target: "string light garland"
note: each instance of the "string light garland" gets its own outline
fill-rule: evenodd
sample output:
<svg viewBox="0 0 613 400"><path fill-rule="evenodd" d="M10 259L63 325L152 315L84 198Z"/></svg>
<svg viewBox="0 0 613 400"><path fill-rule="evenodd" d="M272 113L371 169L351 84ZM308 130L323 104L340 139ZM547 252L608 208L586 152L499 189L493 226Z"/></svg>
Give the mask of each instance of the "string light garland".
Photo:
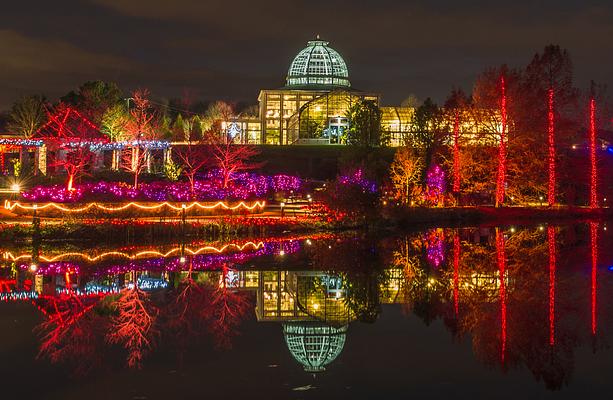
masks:
<svg viewBox="0 0 613 400"><path fill-rule="evenodd" d="M11 138L0 138L0 145L12 146L35 147L41 147L44 143L44 141L39 139L33 139Z"/></svg>
<svg viewBox="0 0 613 400"><path fill-rule="evenodd" d="M98 151L121 150L127 148L138 148L152 150L167 149L171 147L171 143L163 140L136 140L130 141L108 142L104 140L95 141L89 140L83 140L79 141L70 141L62 143L61 146L69 148L88 147L92 151Z"/></svg>
<svg viewBox="0 0 613 400"><path fill-rule="evenodd" d="M30 300L37 299L39 296L37 292L33 291L17 291L15 292L4 292L0 293L0 301L11 301L26 300Z"/></svg>
<svg viewBox="0 0 613 400"><path fill-rule="evenodd" d="M98 261L103 259L117 257L117 258L136 259L152 256L165 258L181 252L192 255L196 255L207 252L222 253L229 249L233 249L237 251L252 250L256 250L264 246L263 240L257 243L249 241L241 245L232 243L220 247L210 246L204 246L194 250L189 248L176 247L166 252L162 252L154 250L146 250L131 254L119 251L114 251L106 252L93 256L80 252L67 252L51 257L39 255L39 259L46 262L55 262L72 258L80 258L90 262ZM24 254L16 256L9 252L4 252L4 259L14 261L32 258L31 254Z"/></svg>
<svg viewBox="0 0 613 400"><path fill-rule="evenodd" d="M102 203L93 202L80 207L72 208L54 202L42 204L26 205L17 202L12 202L6 199L3 207L11 212L17 208L30 211L35 210L44 210L48 208L54 208L62 212L77 213L83 213L93 209L97 209L108 212L118 212L133 208L146 211L152 211L167 208L177 211L185 210L187 211L195 207L205 210L212 210L220 208L233 211L241 209L252 211L256 209L262 209L266 206L266 201L256 201L250 204L246 203L242 201L234 205L229 205L227 202L219 201L213 204L203 204L199 202L194 202L177 206L171 203L165 202L153 205L148 205L134 202L130 202L119 206L108 206Z"/></svg>
<svg viewBox="0 0 613 400"><path fill-rule="evenodd" d="M95 136L101 135L99 128L88 119L82 115L75 109L71 107L65 107L54 114L48 113L49 121L36 131L36 135L40 137L53 137L49 134L45 135L45 131L48 129L56 131L58 137L66 136L73 136L75 137L83 135L75 135L74 132L69 132L65 135L66 125L70 116L73 114L79 119L78 123L83 124L92 130ZM52 127L53 123L57 126Z"/></svg>

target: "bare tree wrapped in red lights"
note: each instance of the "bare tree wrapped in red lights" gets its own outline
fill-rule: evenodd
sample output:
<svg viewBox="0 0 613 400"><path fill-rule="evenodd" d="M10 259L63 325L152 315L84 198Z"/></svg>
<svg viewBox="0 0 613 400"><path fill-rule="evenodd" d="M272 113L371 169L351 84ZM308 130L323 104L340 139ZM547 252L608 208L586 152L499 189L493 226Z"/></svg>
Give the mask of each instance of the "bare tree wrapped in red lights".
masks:
<svg viewBox="0 0 613 400"><path fill-rule="evenodd" d="M126 125L125 129L128 134L129 140L133 141L133 145L129 152L124 152L122 162L122 168L133 174L134 178L134 189L138 188L138 181L139 175L147 169L150 161L150 155L147 149L140 146L138 141L154 139L156 135L154 123L155 114L152 110L149 98L149 91L145 89L139 89L134 92L131 99L134 105L130 112L130 118Z"/></svg>
<svg viewBox="0 0 613 400"><path fill-rule="evenodd" d="M67 174L66 185L66 190L70 191L74 189L75 180L87 173L87 169L97 161L97 154L91 150L91 146L94 141L100 140L100 133L97 126L84 117L76 109L61 103L52 111L48 111L49 121L37 132L37 136L45 137L51 150L57 152L55 157L49 165L63 168Z"/></svg>
<svg viewBox="0 0 613 400"><path fill-rule="evenodd" d="M222 187L227 188L231 182L234 175L240 172L257 169L260 165L251 161L259 152L254 146L238 144L238 138L232 135L228 132L224 132L221 136L213 133L208 135L208 142L211 147L213 162L220 171Z"/></svg>
<svg viewBox="0 0 613 400"><path fill-rule="evenodd" d="M195 142L191 140L188 140L185 146L178 147L176 153L181 163L181 171L183 175L185 175L189 182L192 198L195 193L195 183L196 175L203 170L205 166L209 165L212 161L210 151L210 149L201 142Z"/></svg>
<svg viewBox="0 0 613 400"><path fill-rule="evenodd" d="M149 295L137 286L136 272L132 272L134 277L132 285L122 290L114 305L117 311L117 315L112 318L109 331L106 336L106 340L112 344L120 344L128 351L127 362L128 366L132 368L140 368L144 356L153 348L154 340L158 333L155 327L158 311L150 302Z"/></svg>
<svg viewBox="0 0 613 400"><path fill-rule="evenodd" d="M75 180L82 176L87 174L87 167L95 163L98 157L90 148L89 144L85 143L79 138L74 144L74 148L68 150L65 155L59 162L67 173L66 190L70 191L74 190L74 184Z"/></svg>

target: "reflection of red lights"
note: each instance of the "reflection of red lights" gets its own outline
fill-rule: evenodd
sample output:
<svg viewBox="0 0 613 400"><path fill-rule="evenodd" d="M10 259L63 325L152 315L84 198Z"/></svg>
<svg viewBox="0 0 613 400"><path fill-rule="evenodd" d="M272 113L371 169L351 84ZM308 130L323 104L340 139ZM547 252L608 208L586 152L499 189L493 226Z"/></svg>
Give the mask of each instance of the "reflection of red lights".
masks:
<svg viewBox="0 0 613 400"><path fill-rule="evenodd" d="M598 222L590 222L590 235L591 257L591 330L593 335L596 335L597 325L597 274L598 252Z"/></svg>
<svg viewBox="0 0 613 400"><path fill-rule="evenodd" d="M16 285L16 280L14 279L0 279L0 293L7 292L12 292L12 287Z"/></svg>
<svg viewBox="0 0 613 400"><path fill-rule="evenodd" d="M454 279L453 277L454 284L453 289L454 305L455 315L458 316L459 306L459 271L460 249L460 244L459 231L455 233L453 247L454 245L454 257L453 261L454 269Z"/></svg>
<svg viewBox="0 0 613 400"><path fill-rule="evenodd" d="M504 234L496 227L496 248L497 262L499 271L500 287L499 291L501 308L501 359L503 363L505 359L507 335L506 337L507 325L506 289L505 274L506 265L505 244Z"/></svg>
<svg viewBox="0 0 613 400"><path fill-rule="evenodd" d="M501 83L501 126L499 150L499 161L497 177L496 194L496 205L498 206L504 204L506 177L506 152L505 133L507 125L507 101L506 97L504 76L501 76L500 85Z"/></svg>
<svg viewBox="0 0 613 400"><path fill-rule="evenodd" d="M556 164L555 141L554 99L554 93L553 88L550 88L548 92L548 139L549 155L548 159L549 165L548 164L549 172L548 199L549 206L554 205L555 201L556 183Z"/></svg>
<svg viewBox="0 0 613 400"><path fill-rule="evenodd" d="M556 234L554 226L549 226L547 231L548 235L549 263L549 342L552 347L555 343L555 287L556 265Z"/></svg>

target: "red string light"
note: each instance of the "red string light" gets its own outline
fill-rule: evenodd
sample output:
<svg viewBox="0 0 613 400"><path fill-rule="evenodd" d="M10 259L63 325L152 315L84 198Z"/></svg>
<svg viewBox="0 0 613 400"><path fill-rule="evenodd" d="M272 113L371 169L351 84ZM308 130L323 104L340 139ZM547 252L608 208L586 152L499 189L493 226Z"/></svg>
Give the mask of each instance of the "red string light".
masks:
<svg viewBox="0 0 613 400"><path fill-rule="evenodd" d="M456 110L455 114L454 129L454 134L453 157L453 192L458 194L460 190L460 174L459 143L459 111Z"/></svg>
<svg viewBox="0 0 613 400"><path fill-rule="evenodd" d="M591 256L591 330L593 335L596 335L597 325L597 274L598 252L598 222L590 222L590 234Z"/></svg>
<svg viewBox="0 0 613 400"><path fill-rule="evenodd" d="M453 288L454 306L455 315L457 316L459 311L459 271L460 249L460 245L459 230L454 237L454 244L453 242L454 250L454 257L453 261L454 269L454 274L453 278L454 284Z"/></svg>
<svg viewBox="0 0 613 400"><path fill-rule="evenodd" d="M507 126L507 104L505 84L504 76L501 76L500 84L501 90L501 126L499 150L499 161L497 177L496 196L496 207L504 204L505 192L507 162L506 157L506 152L505 133Z"/></svg>
<svg viewBox="0 0 613 400"><path fill-rule="evenodd" d="M590 149L590 163L591 167L590 180L590 207L594 208L598 207L597 180L598 182L597 171L596 146L596 130L595 115L596 109L595 100L592 98L590 101L589 135Z"/></svg>
<svg viewBox="0 0 613 400"><path fill-rule="evenodd" d="M549 166L548 164L549 172L548 199L549 206L553 206L555 204L556 190L556 165L555 142L555 127L554 104L554 91L551 87L548 92L548 148L549 152L548 156Z"/></svg>
<svg viewBox="0 0 613 400"><path fill-rule="evenodd" d="M80 136L72 132L64 133L70 115L73 114L83 123L90 128L94 130L96 135L99 135L101 139L106 139L101 135L98 127L72 107L66 107L66 108L55 113L48 112L48 122L38 129L36 133L37 136L41 136L43 131L51 127L51 125L55 124L55 131L58 137L71 136Z"/></svg>
<svg viewBox="0 0 613 400"><path fill-rule="evenodd" d="M504 234L496 227L496 249L497 261L499 272L500 287L499 291L501 312L501 360L504 364L505 359L507 335L507 318L506 295L506 285L505 281L506 269L505 241Z"/></svg>
<svg viewBox="0 0 613 400"><path fill-rule="evenodd" d="M549 342L552 347L555 343L555 294L556 260L556 234L554 226L549 226L547 232L548 238L549 260Z"/></svg>

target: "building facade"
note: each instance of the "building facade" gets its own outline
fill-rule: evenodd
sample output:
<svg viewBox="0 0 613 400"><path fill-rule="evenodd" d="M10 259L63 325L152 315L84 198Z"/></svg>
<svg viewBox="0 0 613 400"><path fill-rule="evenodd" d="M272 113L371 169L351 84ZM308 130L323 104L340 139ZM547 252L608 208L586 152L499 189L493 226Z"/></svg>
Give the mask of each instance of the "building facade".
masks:
<svg viewBox="0 0 613 400"><path fill-rule="evenodd" d="M380 106L381 94L362 91L352 87L346 62L338 52L329 46L329 42L317 38L308 43L294 58L288 70L285 86L275 89L267 89L261 90L258 97L259 105L259 117L236 118L232 121L225 122L223 127L231 131L237 142L248 144L294 145L309 144L344 144L346 132L351 122L348 117L348 112L353 105L360 101L367 100L373 101L381 110L381 129L390 135L392 147L407 144L415 130L412 122L415 111L414 107ZM497 111L493 109L491 121L484 126L480 115L461 115L460 129L463 135L468 141L483 137L482 132L490 129L495 136L500 123L496 119ZM450 114L444 124L449 131L454 128L454 117Z"/></svg>

